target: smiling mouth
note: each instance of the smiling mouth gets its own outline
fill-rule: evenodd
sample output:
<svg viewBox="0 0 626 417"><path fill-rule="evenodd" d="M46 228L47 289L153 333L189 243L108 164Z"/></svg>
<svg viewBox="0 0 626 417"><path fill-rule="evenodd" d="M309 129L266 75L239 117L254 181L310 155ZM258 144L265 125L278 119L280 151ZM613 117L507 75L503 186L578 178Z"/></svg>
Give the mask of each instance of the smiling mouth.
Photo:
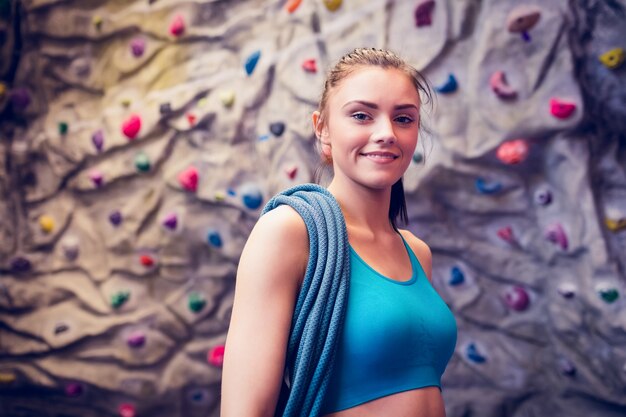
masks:
<svg viewBox="0 0 626 417"><path fill-rule="evenodd" d="M377 152L373 153L362 153L361 155L373 158L384 159L396 159L399 157L398 156L391 153L380 153Z"/></svg>

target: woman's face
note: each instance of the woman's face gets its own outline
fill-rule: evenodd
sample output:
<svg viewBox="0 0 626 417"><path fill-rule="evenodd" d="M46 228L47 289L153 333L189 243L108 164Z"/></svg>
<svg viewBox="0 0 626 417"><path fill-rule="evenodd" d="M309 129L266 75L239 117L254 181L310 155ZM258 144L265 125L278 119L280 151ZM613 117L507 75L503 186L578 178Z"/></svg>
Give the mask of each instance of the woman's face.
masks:
<svg viewBox="0 0 626 417"><path fill-rule="evenodd" d="M410 164L418 140L420 96L408 75L398 69L385 69L374 66L365 66L355 70L330 91L327 102L324 126L320 121L318 111L312 116L316 133L322 144L322 152L327 159L332 158L335 180L345 180L373 189L381 189L390 187L400 179Z"/></svg>

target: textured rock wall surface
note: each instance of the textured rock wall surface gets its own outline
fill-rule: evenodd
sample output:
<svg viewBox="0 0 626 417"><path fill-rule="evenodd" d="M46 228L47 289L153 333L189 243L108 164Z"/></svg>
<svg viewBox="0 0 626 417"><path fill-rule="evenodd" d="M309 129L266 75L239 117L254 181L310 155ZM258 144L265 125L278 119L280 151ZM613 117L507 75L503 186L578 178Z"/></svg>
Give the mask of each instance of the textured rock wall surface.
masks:
<svg viewBox="0 0 626 417"><path fill-rule="evenodd" d="M412 230L434 249L434 284L455 313L460 328L457 349L443 380L448 416L626 416L626 139L626 17L624 0L517 1L513 0L306 0L302 1L252 0L108 0L0 0L0 136L0 416L218 416L220 369L239 254L265 200L287 186L310 181L318 162L308 116L315 109L328 65L355 46L390 47L426 73L437 90L437 101L424 116L425 132L405 180Z"/></svg>

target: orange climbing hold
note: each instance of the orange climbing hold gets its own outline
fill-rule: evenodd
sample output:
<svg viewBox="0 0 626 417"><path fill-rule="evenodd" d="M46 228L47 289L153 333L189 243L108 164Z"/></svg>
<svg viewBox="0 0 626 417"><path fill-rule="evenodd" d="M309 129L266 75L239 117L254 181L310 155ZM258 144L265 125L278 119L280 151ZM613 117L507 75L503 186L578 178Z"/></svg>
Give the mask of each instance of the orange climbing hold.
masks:
<svg viewBox="0 0 626 417"><path fill-rule="evenodd" d="M302 0L290 0L286 3L285 8L289 13L294 13L297 8L299 7L302 2Z"/></svg>
<svg viewBox="0 0 626 417"><path fill-rule="evenodd" d="M526 141L522 139L516 139L504 143L499 146L496 152L496 155L498 159L507 164L517 164L523 162L527 158L529 151L529 147Z"/></svg>

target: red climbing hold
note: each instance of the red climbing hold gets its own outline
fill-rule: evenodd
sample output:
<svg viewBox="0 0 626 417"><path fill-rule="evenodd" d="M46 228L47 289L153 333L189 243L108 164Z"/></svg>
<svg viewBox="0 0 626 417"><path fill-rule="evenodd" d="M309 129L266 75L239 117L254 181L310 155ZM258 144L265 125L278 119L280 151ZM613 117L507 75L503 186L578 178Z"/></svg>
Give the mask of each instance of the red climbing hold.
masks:
<svg viewBox="0 0 626 417"><path fill-rule="evenodd" d="M196 168L192 166L181 172L178 177L179 182L182 187L187 190L195 192L197 189L199 178L198 172Z"/></svg>
<svg viewBox="0 0 626 417"><path fill-rule="evenodd" d="M311 73L316 73L317 71L317 67L315 59L307 59L302 63L302 67L304 71Z"/></svg>
<svg viewBox="0 0 626 417"><path fill-rule="evenodd" d="M570 117L576 109L576 105L574 102L570 102L559 100L553 97L550 101L550 111L553 116L560 119L566 119Z"/></svg>
<svg viewBox="0 0 626 417"><path fill-rule="evenodd" d="M177 37L182 35L184 33L185 29L185 23L183 17L180 15L176 15L178 16L175 16L170 25L169 30L170 34Z"/></svg>
<svg viewBox="0 0 626 417"><path fill-rule="evenodd" d="M141 255L140 258L140 262L143 266L147 267L151 267L154 266L155 262L154 258L149 255Z"/></svg>
<svg viewBox="0 0 626 417"><path fill-rule="evenodd" d="M122 129L123 134L130 140L132 140L136 138L141 128L141 119L138 115L134 114L127 119L123 122Z"/></svg>

